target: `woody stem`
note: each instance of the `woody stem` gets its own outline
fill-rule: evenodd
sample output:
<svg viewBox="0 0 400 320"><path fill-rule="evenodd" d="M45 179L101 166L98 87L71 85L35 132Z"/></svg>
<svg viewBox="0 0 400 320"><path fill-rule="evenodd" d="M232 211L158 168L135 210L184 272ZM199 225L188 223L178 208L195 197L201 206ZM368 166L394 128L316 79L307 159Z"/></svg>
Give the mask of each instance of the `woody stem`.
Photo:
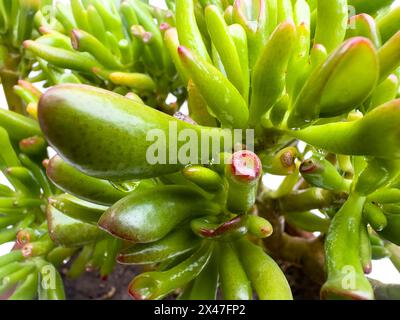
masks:
<svg viewBox="0 0 400 320"><path fill-rule="evenodd" d="M320 237L309 239L288 235L285 231L285 225L284 218L276 207L276 203L262 196L262 192L257 201L257 206L259 215L269 220L273 227L274 231L272 235L264 240L263 242L266 249L274 258L282 260L301 267L310 278L317 283L322 284L325 279L325 263L323 241Z"/></svg>

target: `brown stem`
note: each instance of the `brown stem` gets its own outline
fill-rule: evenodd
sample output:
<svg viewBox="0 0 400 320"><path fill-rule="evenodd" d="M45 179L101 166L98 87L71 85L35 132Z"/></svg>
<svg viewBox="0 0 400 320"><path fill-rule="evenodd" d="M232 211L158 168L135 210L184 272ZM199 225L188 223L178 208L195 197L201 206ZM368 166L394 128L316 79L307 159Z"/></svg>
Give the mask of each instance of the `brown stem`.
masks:
<svg viewBox="0 0 400 320"><path fill-rule="evenodd" d="M302 268L307 275L314 281L317 283L322 284L326 278L325 271L325 264L323 239L321 237L309 239L302 238L288 235L285 231L285 227L284 218L279 214L280 210L277 201L271 200L269 199L261 193L257 201L257 205L260 216L262 216L270 221L274 229L273 234L268 238L264 239L264 244L267 250L275 259L279 259L293 264Z"/></svg>
<svg viewBox="0 0 400 320"><path fill-rule="evenodd" d="M20 79L20 75L18 71L18 66L20 62L20 55L13 53L9 53L5 59L4 64L0 70L0 76L3 88L4 93L8 104L8 108L13 111L23 114L23 104L20 98L15 94L13 87L18 84L18 80Z"/></svg>
<svg viewBox="0 0 400 320"><path fill-rule="evenodd" d="M304 211L315 209L321 209L328 206L333 203L334 199L334 195L329 191L323 189L315 188L310 188L303 190L297 190L279 199L278 198L279 210L283 212Z"/></svg>
<svg viewBox="0 0 400 320"><path fill-rule="evenodd" d="M23 112L23 108L22 103L20 99L14 92L13 87L17 84L19 79L19 75L16 73L12 71L8 70L1 70L0 73L1 81L3 86L3 90L6 98L9 109L11 110L22 114Z"/></svg>

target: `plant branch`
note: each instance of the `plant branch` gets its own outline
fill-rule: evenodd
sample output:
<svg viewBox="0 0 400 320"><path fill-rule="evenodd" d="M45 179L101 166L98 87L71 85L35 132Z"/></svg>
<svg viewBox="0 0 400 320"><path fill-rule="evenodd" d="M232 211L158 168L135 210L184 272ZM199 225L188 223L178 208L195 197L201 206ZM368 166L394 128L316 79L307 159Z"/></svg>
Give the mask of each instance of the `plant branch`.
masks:
<svg viewBox="0 0 400 320"><path fill-rule="evenodd" d="M15 53L9 53L4 60L2 66L0 70L0 76L3 88L4 93L8 104L8 108L13 111L17 112L21 114L23 113L23 105L21 100L15 93L13 87L18 84L18 80L20 79L20 74L18 71L18 66L20 62L20 55Z"/></svg>
<svg viewBox="0 0 400 320"><path fill-rule="evenodd" d="M266 196L265 192L261 192L257 201L257 206L259 215L269 220L273 227L274 231L271 237L264 239L264 245L268 252L275 258L283 260L303 268L306 274L314 281L321 284L325 281L325 263L323 243L323 239L320 237L308 239L289 235L285 232L285 224L283 216L279 213L281 212L279 201L271 199ZM327 198L321 197L321 205L327 202Z"/></svg>

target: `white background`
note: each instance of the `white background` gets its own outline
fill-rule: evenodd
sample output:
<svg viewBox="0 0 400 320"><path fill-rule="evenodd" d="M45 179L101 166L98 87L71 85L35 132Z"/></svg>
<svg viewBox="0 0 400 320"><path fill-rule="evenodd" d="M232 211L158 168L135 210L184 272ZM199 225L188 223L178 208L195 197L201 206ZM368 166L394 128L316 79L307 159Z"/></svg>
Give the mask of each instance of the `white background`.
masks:
<svg viewBox="0 0 400 320"><path fill-rule="evenodd" d="M386 283L396 283L400 284L400 275L398 271L394 268L389 259L382 259L384 260L374 261L373 264L373 272L368 276ZM11 249L13 244L9 243L10 244L0 245L0 255L7 253ZM2 89L0 95L0 107L5 108L7 106ZM160 6L165 7L164 0L149 0L152 4ZM266 183L272 187L272 185L276 185L278 181L274 180L266 179ZM68 0L59 0L59 1L67 3L70 1ZM400 5L400 0L396 0L396 5ZM3 177L2 182L5 181Z"/></svg>

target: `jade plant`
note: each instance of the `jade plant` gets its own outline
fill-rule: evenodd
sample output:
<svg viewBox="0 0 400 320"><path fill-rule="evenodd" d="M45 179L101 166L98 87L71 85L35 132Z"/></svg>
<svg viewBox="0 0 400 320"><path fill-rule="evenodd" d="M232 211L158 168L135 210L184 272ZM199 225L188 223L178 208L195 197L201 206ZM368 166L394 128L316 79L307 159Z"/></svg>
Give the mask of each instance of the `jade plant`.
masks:
<svg viewBox="0 0 400 320"><path fill-rule="evenodd" d="M53 1L49 0L12 1L2 0L0 3L0 78L4 89L4 93L8 103L10 110L16 111L21 113L23 110L23 105L13 91L13 87L19 79L27 77L32 69L32 61L26 58L22 45L23 41L35 38L38 34L33 27L35 14L39 9L50 6Z"/></svg>
<svg viewBox="0 0 400 320"><path fill-rule="evenodd" d="M14 250L0 258L0 296L12 299L65 299L60 269L68 263L67 276L75 278L90 270L106 280L116 263L143 267L127 288L133 299L162 299L172 295L179 299L277 300L294 298L281 264L296 265L321 287L321 299L399 299L398 285L385 285L369 278L373 260L389 258L400 272L400 89L400 7L393 0L186 0L166 1L167 10L139 0L71 0L69 6L56 1L22 0L0 2L2 61L18 60L11 70L4 61L0 73L10 109L0 111L1 169L8 182L0 187L0 243L15 241ZM280 176L279 187L271 188L268 182ZM13 80L2 75L12 70ZM20 19L29 11L28 20Z"/></svg>
<svg viewBox="0 0 400 320"><path fill-rule="evenodd" d="M29 55L33 55L37 59L39 73L33 76L32 81L45 81L47 86L68 82L83 83L103 87L121 94L126 94L130 92L138 93L147 105L158 108L165 112L174 113L178 107L176 103L171 103L166 100L171 91L178 99L178 104L182 104L185 99L185 92L181 87L172 62L163 39L164 30L174 25L175 19L172 11L153 7L140 1L130 1L96 0L90 1L72 0L69 5L57 1L54 7L46 7L36 13L34 21L40 36L35 40L27 41L23 44ZM66 73L65 69L73 71Z"/></svg>

